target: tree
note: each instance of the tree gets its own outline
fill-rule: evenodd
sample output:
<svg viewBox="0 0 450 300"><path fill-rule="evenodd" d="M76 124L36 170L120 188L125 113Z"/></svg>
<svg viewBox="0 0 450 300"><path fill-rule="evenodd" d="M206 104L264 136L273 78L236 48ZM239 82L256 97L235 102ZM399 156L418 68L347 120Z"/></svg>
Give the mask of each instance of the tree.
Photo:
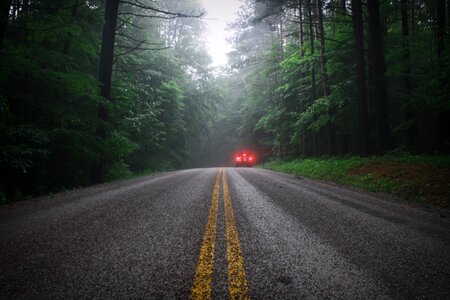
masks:
<svg viewBox="0 0 450 300"><path fill-rule="evenodd" d="M107 100L111 100L111 88L113 64L114 47L117 23L118 10L119 6L119 0L107 0L105 10L103 30L100 56L99 71L100 91L100 95ZM106 104L100 104L98 111L98 118L101 123L97 128L96 133L100 139L105 140L106 138L106 132L105 123L108 122L108 110ZM91 176L91 183L98 183L102 181L104 177L104 169L105 161L108 161L106 153L101 153L99 162L93 168Z"/></svg>
<svg viewBox="0 0 450 300"><path fill-rule="evenodd" d="M437 49L438 57L442 57L444 51L446 28L446 9L445 0L435 0L434 3L435 3L436 19L436 25L437 45Z"/></svg>
<svg viewBox="0 0 450 300"><path fill-rule="evenodd" d="M187 17L200 15L201 8L192 1L183 3L190 6L184 12L177 6L169 10L165 8L169 0L156 3L148 1L79 1L30 0L13 2L3 43L0 64L0 176L8 179L0 183L0 202L16 200L28 195L37 195L124 177L136 173L185 167L205 143L208 129L215 117L215 107L221 98L212 81L212 76L208 67L209 59L200 40L201 20ZM179 49L166 47L166 37L157 31L174 18L180 18L197 29L178 32ZM99 118L99 108L104 108L107 117ZM99 165L101 170L96 174L92 170ZM98 29L104 26L104 34Z"/></svg>
<svg viewBox="0 0 450 300"><path fill-rule="evenodd" d="M314 48L314 40L313 19L313 13L312 4L311 0L307 0L308 12L309 31L310 39L310 52L311 56L314 56L315 49ZM313 102L316 98L316 85L315 72L315 68L312 64L311 75L312 80L311 83L312 88L311 93L311 99Z"/></svg>
<svg viewBox="0 0 450 300"><path fill-rule="evenodd" d="M304 57L304 52L303 48L304 40L303 18L303 11L302 7L303 5L302 0L298 0L298 22L299 38L299 42L300 56L303 57Z"/></svg>
<svg viewBox="0 0 450 300"><path fill-rule="evenodd" d="M411 67L409 43L410 34L408 18L408 0L401 0L401 15L402 23L403 49L404 71L404 83L406 95L405 116L406 121L409 125L407 129L406 136L406 144L411 147L416 146L417 129L416 116L412 101L412 80ZM413 3L409 4L413 6Z"/></svg>
<svg viewBox="0 0 450 300"><path fill-rule="evenodd" d="M75 1L72 7L71 16L71 23L73 24L74 21L77 15L79 6L80 6L79 1L80 0L75 0ZM70 38L70 34L66 39L65 44L64 42L63 54L66 54L66 56L69 52L71 39Z"/></svg>
<svg viewBox="0 0 450 300"><path fill-rule="evenodd" d="M0 49L1 49L4 38L4 36L6 28L8 21L9 14L12 1L13 0L10 0L6 1L1 1L0 12Z"/></svg>
<svg viewBox="0 0 450 300"><path fill-rule="evenodd" d="M240 23L248 26L237 29L241 38L235 41L236 57L247 58L252 57L251 63L236 65L234 76L240 75L246 85L245 92L249 94L235 110L240 111L241 132L253 132L251 136L261 133L265 143L276 149L282 136L284 152L293 155L321 155L335 152L328 149L330 135L327 126L332 123L336 129L336 147L342 155L347 153L365 155L388 152L394 145L400 147L406 146L416 151L438 149L439 127L441 134L440 146L448 145L448 138L445 134L448 106L448 57L446 49L448 38L444 33L441 44L437 43L438 24L446 24L443 17L436 17L436 1L369 1L355 0L347 7L349 1L250 0L246 2L251 9L242 14ZM269 25L267 32L279 45L264 53L260 37L254 33L256 23ZM280 19L283 19L283 48L280 43ZM244 133L239 133L236 140L244 142ZM316 68L320 68L320 82L316 80ZM438 53L439 44L444 51ZM281 64L276 58L283 57ZM302 34L310 37L304 40Z"/></svg>
<svg viewBox="0 0 450 300"><path fill-rule="evenodd" d="M368 110L367 95L366 72L364 38L363 16L362 7L362 0L352 0L352 11L353 29L355 44L355 58L356 62L355 77L356 92L355 96L358 103L358 118L359 124L358 124L359 154L366 155L370 154L370 138L369 123Z"/></svg>
<svg viewBox="0 0 450 300"><path fill-rule="evenodd" d="M391 148L391 138L387 91L386 76L385 74L386 70L384 55L382 33L379 4L378 0L368 0L367 4L368 6L369 31L370 35L370 47L373 72L373 81L372 83L374 92L377 136L377 153L383 153Z"/></svg>
<svg viewBox="0 0 450 300"><path fill-rule="evenodd" d="M325 34L323 22L323 13L322 2L321 0L317 0L317 12L318 32L318 36L320 44L320 57L322 82L323 94L324 97L330 97L330 90L328 80L328 76L326 62L325 39ZM336 136L336 132L335 127L332 121L330 120L327 126L328 144L328 155L337 155ZM333 103L331 103L330 107L328 112L331 117L334 113Z"/></svg>
<svg viewBox="0 0 450 300"><path fill-rule="evenodd" d="M440 91L441 97L449 97L448 85L449 61L450 56L446 52L447 29L450 28L449 23L446 23L446 7L445 0L434 0L435 8L435 13L436 33L438 69L441 74L437 79L438 85L437 87ZM447 106L444 110L439 113L439 137L442 148L450 148L449 144L450 142L450 134L448 131L448 126L450 126L450 110Z"/></svg>

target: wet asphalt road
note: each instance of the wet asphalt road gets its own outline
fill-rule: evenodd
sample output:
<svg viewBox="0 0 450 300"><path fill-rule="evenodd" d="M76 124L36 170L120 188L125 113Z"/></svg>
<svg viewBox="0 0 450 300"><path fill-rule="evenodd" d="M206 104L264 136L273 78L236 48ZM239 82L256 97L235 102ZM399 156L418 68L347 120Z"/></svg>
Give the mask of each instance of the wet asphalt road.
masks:
<svg viewBox="0 0 450 300"><path fill-rule="evenodd" d="M450 216L447 211L415 207L358 190L254 168L224 168L241 249L249 296L256 299L290 299L309 298L356 299L415 298L450 299ZM55 299L88 298L114 299L143 298L188 298L192 290L219 168L185 170L96 186L0 207L0 299ZM212 298L228 298L230 294L228 279L227 234L224 203L224 186L220 181L215 237L211 289Z"/></svg>

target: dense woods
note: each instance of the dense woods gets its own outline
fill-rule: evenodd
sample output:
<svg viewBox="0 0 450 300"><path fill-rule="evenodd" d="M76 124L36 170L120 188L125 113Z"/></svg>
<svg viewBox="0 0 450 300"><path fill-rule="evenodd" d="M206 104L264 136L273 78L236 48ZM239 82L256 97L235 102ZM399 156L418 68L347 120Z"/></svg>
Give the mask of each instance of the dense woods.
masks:
<svg viewBox="0 0 450 300"><path fill-rule="evenodd" d="M245 2L237 20L231 27L235 31L234 40L235 51L230 53L231 71L236 79L231 89L240 89L239 100L226 102L231 112L230 123L236 125L229 132L235 132L240 143L250 145L281 157L383 154L392 150L418 153L449 152L449 122L450 94L448 82L449 74L449 1L417 1L405 0L393 1L363 0L341 1L305 0L257 0Z"/></svg>
<svg viewBox="0 0 450 300"><path fill-rule="evenodd" d="M197 1L150 1L14 0L2 2L0 25L0 167L1 173L0 202L18 199L28 195L34 195L121 178L143 172L187 167L190 161L195 160L207 138L207 129L214 118L221 94L208 67L210 62L201 38L203 10Z"/></svg>
<svg viewBox="0 0 450 300"><path fill-rule="evenodd" d="M448 82L450 71L450 0L389 0L245 0L234 23L229 25L234 49L229 55L229 64L219 72L213 69L202 38L204 10L198 0L125 0L89 1L11 0L1 2L0 31L0 202L117 179L145 172L227 162L232 152L240 148L253 148L261 161L270 156L287 157L383 154L390 151L427 152L448 152L450 147L450 90Z"/></svg>

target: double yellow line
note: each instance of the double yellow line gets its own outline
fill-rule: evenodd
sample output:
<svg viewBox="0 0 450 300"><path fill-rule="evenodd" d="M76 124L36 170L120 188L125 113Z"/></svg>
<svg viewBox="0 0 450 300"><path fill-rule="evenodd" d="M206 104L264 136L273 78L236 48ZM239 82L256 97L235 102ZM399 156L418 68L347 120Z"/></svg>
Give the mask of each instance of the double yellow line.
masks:
<svg viewBox="0 0 450 300"><path fill-rule="evenodd" d="M218 212L220 184L220 179L222 179L222 185L226 224L227 249L228 269L228 286L231 299L249 299L249 294L248 285L244 268L244 261L240 246L237 228L235 222L233 209L228 187L225 171L221 168L216 178L208 220L201 249L195 277L190 297L192 299L211 299L211 294L212 278L214 262L214 255Z"/></svg>

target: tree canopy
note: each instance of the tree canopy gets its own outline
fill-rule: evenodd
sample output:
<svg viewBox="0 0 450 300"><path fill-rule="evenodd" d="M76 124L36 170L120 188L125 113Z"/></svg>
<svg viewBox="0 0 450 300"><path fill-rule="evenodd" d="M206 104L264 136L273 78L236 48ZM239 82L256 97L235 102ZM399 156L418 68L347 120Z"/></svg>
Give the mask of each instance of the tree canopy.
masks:
<svg viewBox="0 0 450 300"><path fill-rule="evenodd" d="M215 117L215 111L221 100L221 93L209 68L210 61L201 38L203 9L198 1L92 1L72 0L68 1L26 0L10 1L3 8L0 62L0 144L1 199L10 201L27 195L36 195L113 179L153 170L166 170L186 167L199 152L207 138L209 125ZM109 61L103 57L109 52Z"/></svg>
<svg viewBox="0 0 450 300"><path fill-rule="evenodd" d="M249 0L244 2L238 19L231 26L234 31L234 51L229 55L231 72L243 83L232 87L241 89L240 101L230 102L230 111L237 112L231 117L230 124L235 124L232 131L237 133L237 144L252 144L261 149L269 149L270 154L282 157L383 154L394 149L413 152L448 152L450 139L448 132L449 125L450 93L448 86L449 72L449 3L444 1L397 1L355 0L351 1L295 0Z"/></svg>
<svg viewBox="0 0 450 300"><path fill-rule="evenodd" d="M270 156L287 157L382 154L395 149L416 152L450 151L450 91L449 87L450 3L444 0L401 0L389 1L367 0L244 0L236 20L231 24L233 51L229 53L229 63L220 74L213 70L202 36L205 26L202 20L205 13L199 0L124 0L90 1L11 0L2 2L0 19L0 202L122 178L151 171L177 169L186 167L227 163L233 151L250 147L262 161Z"/></svg>

